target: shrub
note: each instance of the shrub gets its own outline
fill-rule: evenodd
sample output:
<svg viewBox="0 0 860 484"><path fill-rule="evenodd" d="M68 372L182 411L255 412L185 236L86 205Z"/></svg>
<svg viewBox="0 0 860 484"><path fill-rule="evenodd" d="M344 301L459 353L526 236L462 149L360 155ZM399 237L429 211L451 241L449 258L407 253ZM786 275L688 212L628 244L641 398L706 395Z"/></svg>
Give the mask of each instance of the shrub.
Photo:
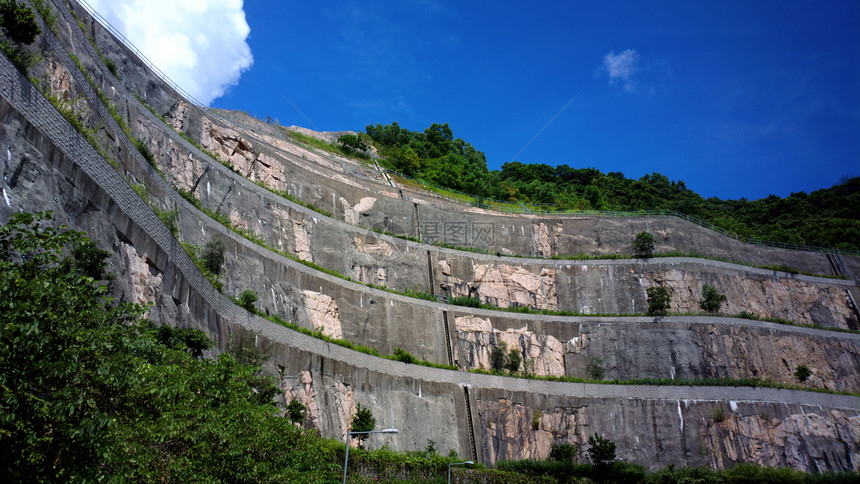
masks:
<svg viewBox="0 0 860 484"><path fill-rule="evenodd" d="M712 418L714 422L719 423L724 421L726 417L725 411L722 405L717 405L719 406L715 409L713 415L712 413Z"/></svg>
<svg viewBox="0 0 860 484"><path fill-rule="evenodd" d="M217 237L209 238L203 249L201 257L204 265L210 272L217 276L221 274L222 269L225 259L225 246L223 240Z"/></svg>
<svg viewBox="0 0 860 484"><path fill-rule="evenodd" d="M258 300L258 297L254 291L250 289L247 289L240 294L238 300L238 304L242 307L249 311L255 312L255 304Z"/></svg>
<svg viewBox="0 0 860 484"><path fill-rule="evenodd" d="M292 399L286 407L287 415L290 420L294 423L298 424L304 421L306 414L306 406L301 403L296 399Z"/></svg>
<svg viewBox="0 0 860 484"><path fill-rule="evenodd" d="M514 349L509 352L505 366L505 368L512 373L517 372L522 362L521 351Z"/></svg>
<svg viewBox="0 0 860 484"><path fill-rule="evenodd" d="M607 466L616 460L616 444L610 440L602 437L595 433L594 435L589 437L588 440L589 447L587 451L590 459L596 466Z"/></svg>
<svg viewBox="0 0 860 484"><path fill-rule="evenodd" d="M154 155L150 149L148 143L142 139L134 138L132 141L135 147L149 164L156 169L158 168L156 163Z"/></svg>
<svg viewBox="0 0 860 484"><path fill-rule="evenodd" d="M567 462L572 463L576 458L578 447L574 444L562 443L564 444L552 444L550 453L548 459L554 461Z"/></svg>
<svg viewBox="0 0 860 484"><path fill-rule="evenodd" d="M705 311L711 313L715 313L719 312L722 303L726 301L727 297L721 293L713 286L706 284L703 287L703 298L700 302L700 307Z"/></svg>
<svg viewBox="0 0 860 484"><path fill-rule="evenodd" d="M175 237L178 235L179 229L179 214L178 209L170 210L162 210L158 207L154 205L153 209L158 217Z"/></svg>
<svg viewBox="0 0 860 484"><path fill-rule="evenodd" d="M35 19L35 12L26 5L17 3L15 0L2 0L0 3L0 25L8 38L14 43L22 45L28 45L33 43L35 39L41 32Z"/></svg>
<svg viewBox="0 0 860 484"><path fill-rule="evenodd" d="M586 367L586 371L590 378L594 380L602 380L605 374L605 371L603 367L603 360L596 357L592 357Z"/></svg>
<svg viewBox="0 0 860 484"><path fill-rule="evenodd" d="M344 150L350 151L348 150L360 151L366 151L369 147L365 141L365 140L358 136L349 134L339 136L338 141Z"/></svg>
<svg viewBox="0 0 860 484"><path fill-rule="evenodd" d="M543 411L537 410L533 412L532 419L532 426L533 430L538 430L540 427L540 420L543 415Z"/></svg>
<svg viewBox="0 0 860 484"><path fill-rule="evenodd" d="M364 408L359 402L356 407L356 411L351 421L351 431L367 432L373 430L377 420L374 418L370 409ZM358 434L354 436L358 441L359 448L363 448L363 444L369 434Z"/></svg>
<svg viewBox="0 0 860 484"><path fill-rule="evenodd" d="M503 342L493 347L490 357L490 362L492 370L500 371L504 370L506 362L506 357L505 352L506 348Z"/></svg>
<svg viewBox="0 0 860 484"><path fill-rule="evenodd" d="M655 237L651 234L645 231L637 233L633 240L633 250L635 257L644 258L650 257L653 252L655 244Z"/></svg>
<svg viewBox="0 0 860 484"><path fill-rule="evenodd" d="M812 374L811 370L805 365L799 365L796 369L794 375L800 383L806 382Z"/></svg>
<svg viewBox="0 0 860 484"><path fill-rule="evenodd" d="M401 348L397 347L393 354L396 360L409 364L415 364L418 360L413 356Z"/></svg>
<svg viewBox="0 0 860 484"><path fill-rule="evenodd" d="M449 304L454 305L476 308L481 308L481 302L478 298L470 297L454 297L449 299Z"/></svg>
<svg viewBox="0 0 860 484"><path fill-rule="evenodd" d="M665 316L669 308L671 301L671 290L663 287L656 286L647 288L648 314L654 316Z"/></svg>
<svg viewBox="0 0 860 484"><path fill-rule="evenodd" d="M744 319L758 320L761 318L758 315L749 311L743 310L745 311L739 312L737 316Z"/></svg>

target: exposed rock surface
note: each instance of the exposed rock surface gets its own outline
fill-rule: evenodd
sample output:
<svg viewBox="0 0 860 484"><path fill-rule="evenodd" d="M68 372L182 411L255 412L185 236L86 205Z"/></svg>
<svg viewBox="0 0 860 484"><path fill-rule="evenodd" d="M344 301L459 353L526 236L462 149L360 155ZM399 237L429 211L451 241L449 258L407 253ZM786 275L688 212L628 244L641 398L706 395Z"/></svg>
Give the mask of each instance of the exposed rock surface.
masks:
<svg viewBox="0 0 860 484"><path fill-rule="evenodd" d="M835 409L825 414L813 413L793 414L781 419L770 418L767 414L741 416L735 415L728 409L723 409L728 414L722 421L704 420L700 423L700 429L705 439L708 462L712 468L723 469L741 462L751 462L770 467L788 467L814 473L826 471L835 467L860 471L860 416L848 416ZM828 448L820 448L819 442L840 441L850 450L847 454L835 452Z"/></svg>
<svg viewBox="0 0 860 484"><path fill-rule="evenodd" d="M327 336L337 339L343 339L343 334L337 304L330 296L309 290L302 291L305 308L308 317L314 329L321 332Z"/></svg>
<svg viewBox="0 0 860 484"><path fill-rule="evenodd" d="M320 411L316 401L316 394L313 387L313 379L310 372L305 370L301 372L297 378L292 378L286 377L283 384L284 388L285 402L288 405L292 400L296 400L300 403L305 406L306 412L305 419L302 425L306 428L312 428L319 429Z"/></svg>
<svg viewBox="0 0 860 484"><path fill-rule="evenodd" d="M439 262L439 268L444 277L444 281L441 287L455 297L475 297L485 303L504 308L519 306L552 310L558 309L558 300L556 284L556 271L552 269L543 269L538 275L521 267L504 264L483 264L472 262L474 278L469 282L446 274L451 269L445 260Z"/></svg>
<svg viewBox="0 0 860 484"><path fill-rule="evenodd" d="M552 229L545 223L541 222L540 224L533 224L533 228L536 250L535 248L536 255L543 257L552 257L557 251L558 241L563 232L563 224L557 223Z"/></svg>
<svg viewBox="0 0 860 484"><path fill-rule="evenodd" d="M377 200L376 198L370 197L364 197L352 207L345 199L341 198L341 202L343 207L343 217L345 222L352 224L357 225L362 214L372 209Z"/></svg>
<svg viewBox="0 0 860 484"><path fill-rule="evenodd" d="M728 297L722 308L722 313L735 314L746 311L762 316L788 319L795 322L847 328L855 316L845 301L844 289L824 285L812 284L792 278L740 277L735 274L705 274L679 270L667 270L658 272L649 272L642 274L642 282L645 289L654 286L662 286L672 289L671 311L684 312L701 311L699 303L702 298L702 288L704 284L711 284Z"/></svg>
<svg viewBox="0 0 860 484"><path fill-rule="evenodd" d="M585 415L583 408L565 408L557 407L545 410L534 409L501 397L498 401L482 402L479 424L487 429L485 447L491 461L528 459L543 460L548 458L552 445L564 443L578 445L580 449L580 459L584 454L584 445L587 441Z"/></svg>
<svg viewBox="0 0 860 484"><path fill-rule="evenodd" d="M160 287L163 281L163 277L162 272L153 265L148 263L146 255L138 255L134 246L120 241L121 252L127 264L127 276L130 282L130 286L132 294L131 300L136 303L144 305L154 304L160 300Z"/></svg>
<svg viewBox="0 0 860 484"><path fill-rule="evenodd" d="M309 233L304 221L299 221L293 220L292 223L293 229L293 233L295 240L295 255L300 259L312 262L313 258L311 250Z"/></svg>
<svg viewBox="0 0 860 484"><path fill-rule="evenodd" d="M525 328L500 331L493 329L490 319L470 316L455 317L457 337L457 351L460 364L466 368L491 369L491 352L495 346L505 347L507 351L516 350L520 351L523 361L520 370L525 370L536 375L564 376L565 370L562 343L552 335L539 335Z"/></svg>

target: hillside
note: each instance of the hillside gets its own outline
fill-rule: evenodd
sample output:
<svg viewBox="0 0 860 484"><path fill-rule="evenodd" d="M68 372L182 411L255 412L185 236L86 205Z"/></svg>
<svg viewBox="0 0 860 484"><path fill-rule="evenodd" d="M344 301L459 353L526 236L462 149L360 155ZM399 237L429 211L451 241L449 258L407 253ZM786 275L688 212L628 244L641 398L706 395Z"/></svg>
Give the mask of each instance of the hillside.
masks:
<svg viewBox="0 0 860 484"><path fill-rule="evenodd" d="M492 204L496 202L528 205L533 208L556 211L577 210L629 211L652 210L673 210L707 222L747 238L783 243L858 251L860 244L860 178L847 179L841 184L809 193L801 192L782 198L773 195L759 200L704 198L687 188L683 181L671 181L665 176L655 172L634 180L616 172L605 174L594 168L572 168L567 165L526 164L507 161L500 170L488 170L485 156L469 143L456 138L448 124L433 124L422 132L405 130L396 123L386 125L367 125L366 132L386 158L382 163L396 171L443 188L461 191L474 198L476 203Z"/></svg>
<svg viewBox="0 0 860 484"><path fill-rule="evenodd" d="M588 437L596 432L618 443L618 458L654 469L671 464L726 469L745 462L815 471L860 469L860 318L857 309L860 256L747 243L679 216L663 214L516 213L464 203L391 176L372 160L347 158L296 140L282 128L242 114L194 106L76 3L49 2L56 15L52 29L38 18L43 31L31 48L45 56L23 76L4 56L0 61L0 142L7 152L0 218L4 223L16 212L54 211L56 221L85 232L110 254L108 270L117 273L110 291L118 300L150 305L147 317L157 324L204 330L215 342L206 359L225 353L236 335L253 334L254 347L272 356L263 367L277 381L277 404L299 401L308 409L301 426L343 441L358 404L372 410L379 428L396 427L400 433L368 440L368 446L417 452L432 440L443 455L450 452L491 466L505 459L547 459L554 445L571 444L582 462ZM643 231L653 236L655 257L633 257L633 240ZM702 309L709 287L726 298L715 312ZM651 308L654 290L668 292L670 301L657 312ZM204 258L207 247L219 247L224 260L210 265ZM463 144L463 150L478 164L481 157ZM811 373L801 380L796 375L802 366Z"/></svg>

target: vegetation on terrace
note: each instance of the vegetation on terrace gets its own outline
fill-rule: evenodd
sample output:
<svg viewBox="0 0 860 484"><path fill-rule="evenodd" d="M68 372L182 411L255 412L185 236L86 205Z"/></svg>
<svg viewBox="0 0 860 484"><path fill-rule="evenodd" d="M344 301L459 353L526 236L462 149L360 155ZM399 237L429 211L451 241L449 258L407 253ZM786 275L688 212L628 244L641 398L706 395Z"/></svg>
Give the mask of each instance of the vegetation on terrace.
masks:
<svg viewBox="0 0 860 484"><path fill-rule="evenodd" d="M262 373L260 367L245 364L243 354L261 352L254 348L235 348L213 360L202 355L214 345L200 330L156 326L142 317L147 307L129 303L117 304L107 296L113 275L105 272L107 253L81 233L53 225L50 213L14 215L0 230L0 453L0 473L15 482L98 481L181 482L338 482L345 445L301 428L282 416L283 408L273 402L278 391L273 378ZM500 470L488 470L479 465L455 473L478 482L590 482L586 478L612 482L665 482L694 473L710 482L736 482L739 475L753 482L852 482L852 473L813 475L785 469L764 469L747 465L728 471L677 469L670 467L649 475L641 466L619 462L575 463L575 452L554 452L549 460L499 463ZM386 449L351 452L352 482L368 482L381 478L391 482L443 482L448 463L463 461L453 450L443 457L430 440L423 451L397 452ZM410 359L400 351L399 359Z"/></svg>

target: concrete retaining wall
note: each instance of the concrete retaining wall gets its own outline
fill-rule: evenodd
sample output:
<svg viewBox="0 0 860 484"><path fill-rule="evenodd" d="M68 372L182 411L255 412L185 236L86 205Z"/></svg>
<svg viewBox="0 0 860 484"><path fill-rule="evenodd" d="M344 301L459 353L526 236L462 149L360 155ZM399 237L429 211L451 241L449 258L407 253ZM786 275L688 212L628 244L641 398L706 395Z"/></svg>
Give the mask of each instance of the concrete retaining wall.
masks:
<svg viewBox="0 0 860 484"><path fill-rule="evenodd" d="M489 463L502 456L543 458L549 442L564 442L593 429L620 443L621 455L653 467L668 463L707 463L719 467L738 460L789 465L806 469L857 469L860 437L860 398L766 389L589 385L528 380L433 369L384 360L334 346L278 326L238 308L206 282L174 238L130 187L5 59L0 59L0 144L9 150L5 169L14 175L3 182L4 200L0 200L0 218L6 220L13 211L55 209L59 221L88 232L113 253L111 270L119 272L116 291L126 299L151 299L156 303L151 312L154 320L204 329L216 338L220 352L237 332L254 331L260 346L275 344L273 371L279 371L290 398L304 397L319 409L314 424L324 435L339 436L355 401L372 407L380 425L401 427L401 432L386 443L400 450L422 449L427 439L436 440L438 449L453 449L467 457L474 436L476 457ZM439 315L452 308L390 295L307 270L285 260L270 264L277 257L218 227L190 206L134 154L125 149L119 157L131 174L144 183L164 207L180 207L183 234L219 231L229 242L233 272L247 274L230 281L237 290L240 282L262 273L273 289L272 310L280 294L282 307L298 307L299 296L316 284L319 293L342 301L354 315L364 308L366 294L394 308L400 300L411 305L414 318L434 308L436 329L429 329L428 337L440 339ZM743 449L770 448L789 432L793 443L777 456L747 452ZM373 309L367 315L401 324L409 315ZM722 421L705 416L721 403L730 407ZM700 439L700 457L690 454L689 447ZM679 417L677 426L657 424L671 421L673 407ZM573 416L577 408L587 408L582 418ZM523 315L524 320L543 321L542 317ZM696 409L687 415L682 402ZM535 425L534 412L542 411ZM541 444L526 445L530 438Z"/></svg>

